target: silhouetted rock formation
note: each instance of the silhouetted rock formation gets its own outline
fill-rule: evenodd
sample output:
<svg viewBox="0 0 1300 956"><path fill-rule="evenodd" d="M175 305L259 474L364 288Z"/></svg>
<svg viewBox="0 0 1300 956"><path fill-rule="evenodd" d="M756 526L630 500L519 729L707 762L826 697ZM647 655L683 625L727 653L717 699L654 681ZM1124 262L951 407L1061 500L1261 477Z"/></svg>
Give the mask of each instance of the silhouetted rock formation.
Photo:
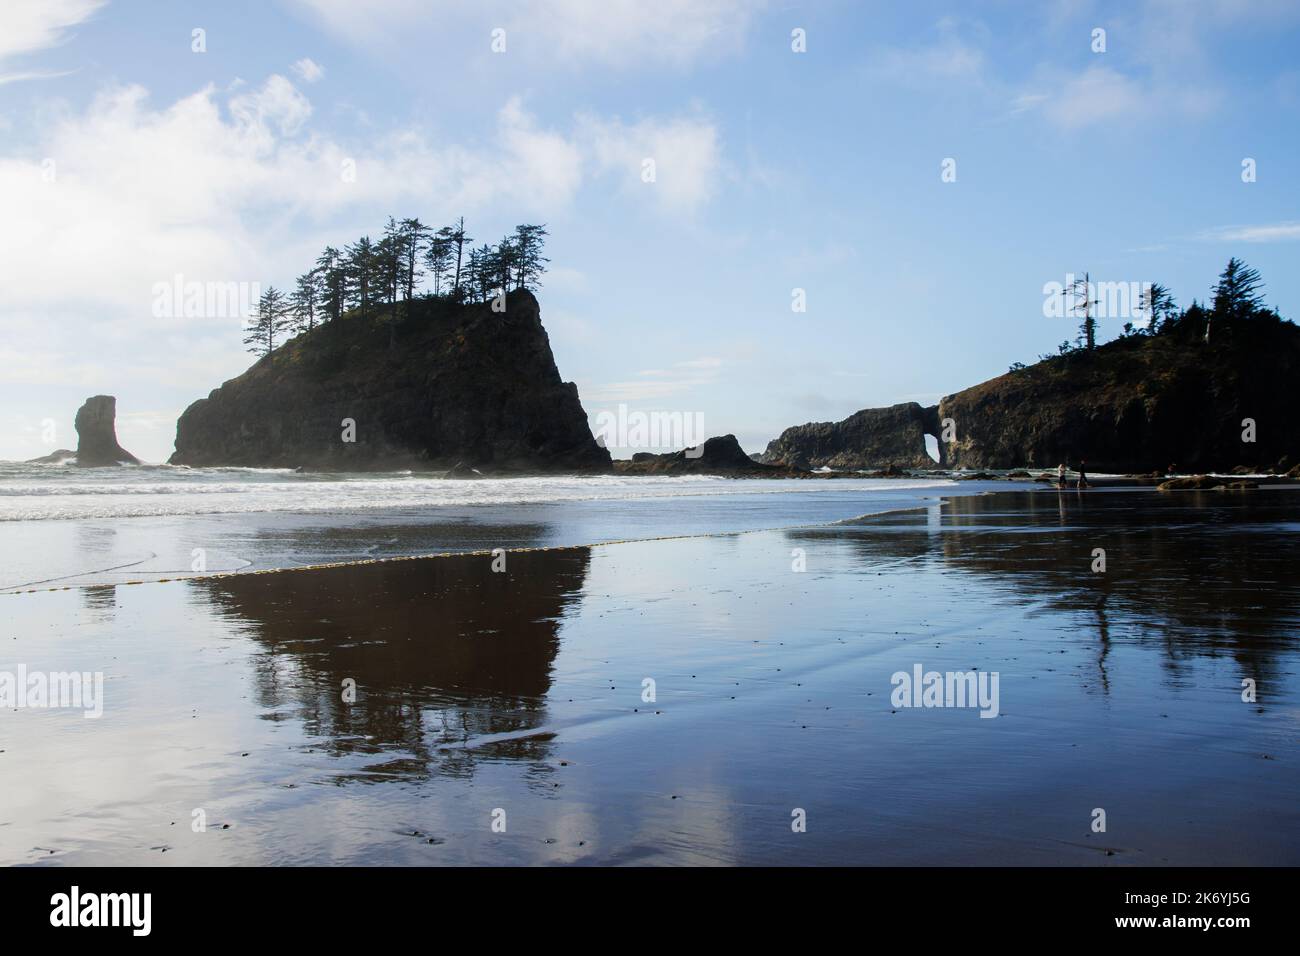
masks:
<svg viewBox="0 0 1300 956"><path fill-rule="evenodd" d="M59 449L49 454L37 458L29 459L24 462L28 464L61 464L66 461L75 460L76 456L76 451L67 449Z"/></svg>
<svg viewBox="0 0 1300 956"><path fill-rule="evenodd" d="M621 461L616 463L617 470L626 474L714 474L769 477L780 477L789 473L789 469L758 463L744 452L733 434L711 438L695 448L664 454L638 453L628 462Z"/></svg>
<svg viewBox="0 0 1300 956"><path fill-rule="evenodd" d="M1264 470L1300 451L1300 416L1295 415L1295 383L1300 380L1300 329L1289 323L1257 319L1221 329L1210 344L1194 333L1122 338L1092 350L1053 357L942 399L937 416L953 419L956 441L941 448L954 467L1005 468L1021 465L1048 467L1086 460L1088 471L1147 472L1175 463L1180 471L1216 471L1243 463ZM1247 418L1254 422L1254 442L1243 441Z"/></svg>
<svg viewBox="0 0 1300 956"><path fill-rule="evenodd" d="M838 470L857 470L889 468L931 468L938 467L925 450L925 434L939 435L936 407L924 408L914 401L883 408L864 409L839 422L810 423L789 428L769 444L760 461L770 464L782 464L796 468L812 468L827 467Z"/></svg>
<svg viewBox="0 0 1300 956"><path fill-rule="evenodd" d="M1300 328L1267 315L1222 327L1210 344L1194 325L1155 336L1126 336L1092 350L1051 357L949 396L929 409L913 403L860 411L838 423L811 423L786 429L757 460L796 468L885 469L937 467L925 450L925 435L938 438L939 467L972 469L1053 468L1060 463L1105 472L1223 471L1240 465L1239 473L1284 473L1300 478L1300 467L1290 465L1300 453L1300 416L1294 415L1294 382L1300 379Z"/></svg>
<svg viewBox="0 0 1300 956"><path fill-rule="evenodd" d="M561 381L534 296L528 291L510 292L504 312L493 312L488 304L461 306L434 300L415 300L411 315L393 323L388 315L348 316L296 337L191 406L179 418L173 464L216 466L299 467L334 470L375 470L404 468L529 472L609 470L609 453L594 440L574 384Z"/></svg>
<svg viewBox="0 0 1300 956"><path fill-rule="evenodd" d="M87 399L75 416L75 427L78 434L78 447L76 453L76 464L81 467L92 467L139 463L138 459L118 444L115 431L116 398L112 396L98 395Z"/></svg>

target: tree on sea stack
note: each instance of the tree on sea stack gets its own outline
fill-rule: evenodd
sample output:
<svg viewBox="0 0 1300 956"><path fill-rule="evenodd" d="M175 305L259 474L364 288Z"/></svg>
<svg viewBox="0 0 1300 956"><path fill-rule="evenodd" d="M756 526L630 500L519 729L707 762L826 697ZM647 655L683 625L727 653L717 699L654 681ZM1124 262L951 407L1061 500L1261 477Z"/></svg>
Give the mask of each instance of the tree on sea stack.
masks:
<svg viewBox="0 0 1300 956"><path fill-rule="evenodd" d="M1215 319L1231 322L1252 317L1264 310L1263 295L1258 291L1263 285L1259 272L1232 256L1214 287L1210 319L1206 327L1206 342L1210 337L1210 328Z"/></svg>
<svg viewBox="0 0 1300 956"><path fill-rule="evenodd" d="M441 295L443 279L450 277L455 241L450 227L443 227L429 240L424 255L425 264L434 282L433 296Z"/></svg>
<svg viewBox="0 0 1300 956"><path fill-rule="evenodd" d="M542 255L545 238L548 234L544 225L522 224L517 226L512 244L515 252L515 275L518 289L530 289L540 282L540 277L545 270L545 266L550 260Z"/></svg>
<svg viewBox="0 0 1300 956"><path fill-rule="evenodd" d="M322 320L336 321L341 318L346 304L347 286L347 275L343 257L338 249L328 245L316 262L316 270L322 282L321 307L323 311Z"/></svg>
<svg viewBox="0 0 1300 956"><path fill-rule="evenodd" d="M1153 283L1147 285L1142 291L1139 308L1148 315L1147 334L1157 334L1163 325L1177 314L1177 306L1169 290L1161 284Z"/></svg>
<svg viewBox="0 0 1300 956"><path fill-rule="evenodd" d="M311 331L315 326L323 297L323 282L319 270L314 269L297 278L294 292L290 296L289 303L291 315L291 327L294 332Z"/></svg>
<svg viewBox="0 0 1300 956"><path fill-rule="evenodd" d="M375 247L368 236L364 236L347 249L345 271L347 282L347 300L360 311L360 317L363 321L367 316L368 307L374 298L374 291L377 284L377 257Z"/></svg>
<svg viewBox="0 0 1300 956"><path fill-rule="evenodd" d="M282 293L271 285L261 296L250 321L244 341L251 352L265 356L274 350L277 337L286 330L289 320L289 309Z"/></svg>
<svg viewBox="0 0 1300 956"><path fill-rule="evenodd" d="M399 289L403 284L403 275L400 227L394 218L390 216L383 235L375 247L375 259L380 293L378 297L382 301L386 300L391 314L395 309Z"/></svg>
<svg viewBox="0 0 1300 956"><path fill-rule="evenodd" d="M421 256L433 232L417 218L404 218L400 224L400 238L401 250L404 257L403 272L405 283L405 292L406 310L409 317L410 303L415 293L416 285L422 277L420 266Z"/></svg>
<svg viewBox="0 0 1300 956"><path fill-rule="evenodd" d="M550 260L543 253L547 231L544 225L520 224L495 245L464 248L471 241L466 232L463 217L435 232L417 218L389 218L378 243L366 235L341 250L327 245L310 270L296 279L294 291L287 298L276 290L273 301L262 300L247 342L253 351L266 354L273 350L278 336L311 331L318 324L341 320L345 312L353 309L364 322L378 305L389 324L390 347L396 347L397 324L412 317L412 301L424 276L432 276L433 291L418 293L424 297L445 298L457 304L487 302L499 293L537 288Z"/></svg>
<svg viewBox="0 0 1300 956"><path fill-rule="evenodd" d="M461 296L461 274L462 254L465 243L472 241L465 232L463 216L461 217L456 226L452 228L450 239L456 244L456 259L455 276L453 292L454 297L459 300Z"/></svg>
<svg viewBox="0 0 1300 956"><path fill-rule="evenodd" d="M492 274L496 277L495 282L501 290L505 291L510 288L511 278L515 273L517 258L517 251L509 236L501 240L491 254Z"/></svg>
<svg viewBox="0 0 1300 956"><path fill-rule="evenodd" d="M1076 310L1082 309L1082 318L1079 337L1085 349L1091 350L1096 348L1096 319L1093 313L1093 307L1099 300L1092 298L1092 290L1089 273L1085 273L1082 279L1076 279L1062 294L1073 298L1068 308L1071 314L1077 314Z"/></svg>

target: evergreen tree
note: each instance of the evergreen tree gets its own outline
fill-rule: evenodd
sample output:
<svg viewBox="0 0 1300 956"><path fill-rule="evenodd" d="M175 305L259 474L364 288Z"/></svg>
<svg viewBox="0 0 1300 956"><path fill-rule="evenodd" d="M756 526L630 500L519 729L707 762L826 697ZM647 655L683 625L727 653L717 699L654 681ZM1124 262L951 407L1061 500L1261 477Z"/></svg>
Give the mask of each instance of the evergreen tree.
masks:
<svg viewBox="0 0 1300 956"><path fill-rule="evenodd" d="M478 301L487 301L490 296L490 291L494 278L494 264L495 252L493 248L485 243L477 249L477 271L472 275L479 294Z"/></svg>
<svg viewBox="0 0 1300 956"><path fill-rule="evenodd" d="M463 218L434 232L417 218L396 219L389 216L382 239L375 243L367 235L341 250L327 245L312 268L296 279L294 291L287 297L271 286L259 300L244 339L250 350L266 356L284 334L311 331L318 324L341 320L346 310L355 309L364 321L375 305L388 304L391 344L396 345L397 302L405 301L407 316L426 267L433 280L433 296L444 295L444 287L455 301L487 302L498 292L536 287L549 261L542 253L547 232L544 225L521 224L495 246L465 247L472 241L466 233ZM1251 269L1236 273L1233 261L1222 279L1225 303L1235 295L1253 303L1259 299L1252 294L1259 277ZM1223 283L1234 277L1238 284Z"/></svg>
<svg viewBox="0 0 1300 956"><path fill-rule="evenodd" d="M289 299L289 306L292 318L291 327L296 332L311 331L315 326L321 307L323 282L319 271L314 269L297 278L295 289Z"/></svg>
<svg viewBox="0 0 1300 956"><path fill-rule="evenodd" d="M1148 284L1142 291L1139 308L1148 315L1147 334L1157 334L1177 313L1177 307L1168 289L1157 283Z"/></svg>
<svg viewBox="0 0 1300 956"><path fill-rule="evenodd" d="M1222 272L1213 290L1212 309L1214 319L1230 322L1251 317L1264 308L1263 297L1258 290L1262 288L1262 279L1259 273L1234 256Z"/></svg>
<svg viewBox="0 0 1300 956"><path fill-rule="evenodd" d="M384 234L376 245L376 259L382 296L388 303L390 312L394 312L399 290L404 286L404 262L401 226L391 215L386 225Z"/></svg>
<svg viewBox="0 0 1300 956"><path fill-rule="evenodd" d="M472 241L465 231L463 217L461 217L451 231L451 238L456 246L456 264L453 294L459 301L461 295L461 267L463 247L467 243Z"/></svg>
<svg viewBox="0 0 1300 956"><path fill-rule="evenodd" d="M492 252L491 266L492 282L504 293L510 289L512 277L517 275L518 253L511 236L507 236L501 240Z"/></svg>
<svg viewBox="0 0 1300 956"><path fill-rule="evenodd" d="M479 277L482 270L481 254L478 249L471 248L465 260L463 273L465 282L464 291L458 294L458 298L470 301L479 301Z"/></svg>
<svg viewBox="0 0 1300 956"><path fill-rule="evenodd" d="M403 267L403 275L405 282L405 299L408 316L410 311L410 302L414 296L415 287L422 276L420 265L432 231L417 218L406 218L401 221L401 250L404 258Z"/></svg>
<svg viewBox="0 0 1300 956"><path fill-rule="evenodd" d="M364 320L367 316L369 307L375 297L377 268L375 245L367 235L347 248L346 269L348 301L360 310L360 317Z"/></svg>
<svg viewBox="0 0 1300 956"><path fill-rule="evenodd" d="M347 271L340 251L328 245L316 262L316 270L321 282L321 292L320 305L323 313L322 320L340 320L345 307L347 298Z"/></svg>
<svg viewBox="0 0 1300 956"><path fill-rule="evenodd" d="M244 341L250 352L265 356L275 349L276 338L286 330L289 314L289 310L282 293L271 285L261 296L249 324Z"/></svg>
<svg viewBox="0 0 1300 956"><path fill-rule="evenodd" d="M540 278L549 260L542 255L545 239L548 234L544 225L521 224L517 226L512 243L515 250L515 275L518 288L531 289L540 284Z"/></svg>
<svg viewBox="0 0 1300 956"><path fill-rule="evenodd" d="M430 240L425 251L425 263L434 282L434 296L441 295L443 280L449 277L452 264L454 243L452 230L448 227L442 227Z"/></svg>
<svg viewBox="0 0 1300 956"><path fill-rule="evenodd" d="M1096 332L1097 324L1093 309L1098 300L1092 298L1092 288L1089 274L1085 273L1084 278L1074 280L1069 288L1062 293L1072 299L1067 310L1072 314L1078 314L1077 310L1082 310L1079 341L1086 350L1093 350L1096 346Z"/></svg>

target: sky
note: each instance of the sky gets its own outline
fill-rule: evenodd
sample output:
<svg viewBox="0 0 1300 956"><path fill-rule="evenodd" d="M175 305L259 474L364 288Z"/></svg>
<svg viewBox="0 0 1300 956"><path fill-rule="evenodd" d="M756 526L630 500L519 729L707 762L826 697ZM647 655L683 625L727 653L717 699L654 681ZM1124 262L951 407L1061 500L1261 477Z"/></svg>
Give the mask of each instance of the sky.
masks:
<svg viewBox="0 0 1300 956"><path fill-rule="evenodd" d="M4 0L0 5L0 458L24 459L76 444L73 415L88 395L117 395L120 443L149 462L169 456L180 411L250 365L237 308L189 314L159 306L161 289L180 280L243 290L290 286L325 247L380 233L388 215L443 225L462 215L475 241L493 241L523 221L547 224L551 265L538 296L561 376L576 383L588 414L678 413L710 435L732 433L753 453L791 424L840 419L861 408L938 399L1055 350L1078 323L1044 306L1072 273L1108 283L1164 283L1181 306L1204 298L1230 255L1262 272L1267 300L1291 320L1300 316L1300 4L1267 0L866 3L741 0L486 0L482 2L310 0ZM1103 341L1142 318L1123 314L1101 320Z"/></svg>

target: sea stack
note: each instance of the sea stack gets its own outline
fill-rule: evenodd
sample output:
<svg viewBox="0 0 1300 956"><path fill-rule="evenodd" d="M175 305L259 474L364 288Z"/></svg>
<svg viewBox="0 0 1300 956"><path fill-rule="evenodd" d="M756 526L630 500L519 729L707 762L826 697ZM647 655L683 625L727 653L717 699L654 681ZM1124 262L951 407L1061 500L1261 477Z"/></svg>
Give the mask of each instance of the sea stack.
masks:
<svg viewBox="0 0 1300 956"><path fill-rule="evenodd" d="M701 445L675 452L656 454L644 452L634 454L631 460L617 462L615 468L621 474L703 474L742 477L790 477L795 469L757 462L744 452L733 434L708 439Z"/></svg>
<svg viewBox="0 0 1300 956"><path fill-rule="evenodd" d="M76 464L81 467L94 467L124 464L138 464L138 459L119 445L115 433L116 400L113 396L99 395L88 398L78 411L75 418L75 427L78 434L78 445L76 453Z"/></svg>
<svg viewBox="0 0 1300 956"><path fill-rule="evenodd" d="M942 456L937 464L926 452L925 435L940 436L940 425L936 407L924 408L916 402L907 402L888 407L864 409L839 422L810 423L788 428L758 457L760 462L812 469L825 467L835 470L896 469L925 469L945 466Z"/></svg>
<svg viewBox="0 0 1300 956"><path fill-rule="evenodd" d="M190 405L179 419L172 463L193 466L285 467L327 471L416 469L451 473L449 477L501 474L610 471L610 454L594 440L575 385L561 381L533 293L514 289L500 312L487 303L467 305L415 300L395 314L374 309L366 318L352 313L293 338L256 362L250 369Z"/></svg>

